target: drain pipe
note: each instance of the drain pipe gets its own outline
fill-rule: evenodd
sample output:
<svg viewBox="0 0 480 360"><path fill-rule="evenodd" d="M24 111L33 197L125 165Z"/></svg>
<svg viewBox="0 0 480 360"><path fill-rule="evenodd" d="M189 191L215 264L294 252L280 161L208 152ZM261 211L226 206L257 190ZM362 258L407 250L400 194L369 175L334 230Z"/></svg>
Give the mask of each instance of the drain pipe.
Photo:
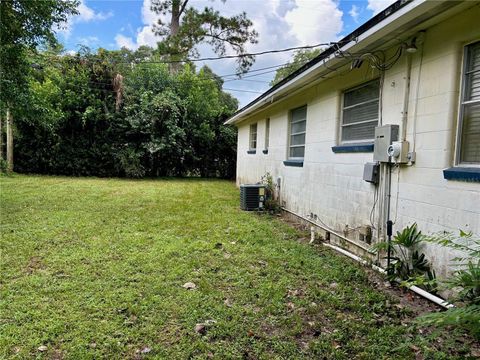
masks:
<svg viewBox="0 0 480 360"><path fill-rule="evenodd" d="M404 94L403 107L402 115L401 142L406 140L409 105L410 93L411 76L412 62L412 57L411 53L407 53L406 61L407 61L406 67L405 84Z"/></svg>
<svg viewBox="0 0 480 360"><path fill-rule="evenodd" d="M318 223L308 218L294 212L284 207L281 207L282 210L291 214L303 220L308 222L313 225L319 227L324 230L337 237L348 242L353 245L354 245L371 254L375 254L376 253L367 247L355 242L354 241L339 233L331 229L324 225Z"/></svg>
<svg viewBox="0 0 480 360"><path fill-rule="evenodd" d="M340 253L357 261L366 266L370 266L375 270L381 273L386 274L386 270L376 265L368 263L367 261L356 255L352 253L337 246L327 243L321 243L325 246L335 250Z"/></svg>
<svg viewBox="0 0 480 360"><path fill-rule="evenodd" d="M446 309L455 307L454 305L437 296L430 293L414 285L409 285L411 286L407 286L410 290L421 296ZM366 266L371 266L375 270L383 274L387 274L386 270L373 264L368 263L368 262L356 255L348 251L334 245L326 243L323 243L323 245L332 249ZM400 283L400 279L397 279L396 282Z"/></svg>

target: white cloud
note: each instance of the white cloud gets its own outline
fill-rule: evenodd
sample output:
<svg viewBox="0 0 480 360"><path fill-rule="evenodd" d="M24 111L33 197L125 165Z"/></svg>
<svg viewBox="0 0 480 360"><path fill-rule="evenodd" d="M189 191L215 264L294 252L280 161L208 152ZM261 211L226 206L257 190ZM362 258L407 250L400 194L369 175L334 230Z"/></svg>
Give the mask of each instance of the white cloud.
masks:
<svg viewBox="0 0 480 360"><path fill-rule="evenodd" d="M246 44L247 51L252 52L324 43L338 40L339 35L343 29L342 12L339 8L339 0L256 0L240 1L230 0L225 3L221 1L195 0L190 3L199 10L209 6L215 9L225 16L233 16L245 11L253 24L253 28L259 33L258 44ZM135 49L142 45L147 45L155 47L160 38L154 35L152 31L153 25L160 17L150 9L150 0L144 0L141 11L143 25L130 35L125 35L128 33L126 28L114 37L118 47L124 46L131 49ZM263 92L269 88L268 83L274 75L274 68L272 72L249 79L255 81L233 81L225 83L225 87ZM257 56L254 68L261 68L285 63L290 60L293 52L286 52L271 55ZM204 62L219 75L235 73L237 64L234 59ZM258 95L249 93L233 92L231 93L240 100L242 106ZM209 45L200 45L199 50L202 57L215 55ZM197 63L198 68L204 63Z"/></svg>
<svg viewBox="0 0 480 360"><path fill-rule="evenodd" d="M359 8L355 5L352 5L352 7L350 11L349 10L349 14L356 23L358 23L359 12Z"/></svg>
<svg viewBox="0 0 480 360"><path fill-rule="evenodd" d="M112 11L106 12L108 13L96 12L91 8L86 5L85 0L81 0L79 5L77 9L79 14L76 15L69 18L66 23L60 24L58 30L66 39L72 34L73 26L77 23L86 23L94 21L102 21L108 19L114 15Z"/></svg>
<svg viewBox="0 0 480 360"><path fill-rule="evenodd" d="M139 47L137 45L131 37L128 37L121 34L117 34L115 37L115 40L116 44L119 48L123 48L124 47L133 50Z"/></svg>
<svg viewBox="0 0 480 360"><path fill-rule="evenodd" d="M375 15L386 8L390 5L396 1L392 0L368 0L368 2L367 9L372 10L374 15Z"/></svg>
<svg viewBox="0 0 480 360"><path fill-rule="evenodd" d="M91 8L86 5L85 0L82 0L79 5L78 8L79 13L75 18L77 23L78 22L87 22L99 20L105 20L113 16L113 12L111 11L107 13L97 12L99 13L96 12Z"/></svg>
<svg viewBox="0 0 480 360"><path fill-rule="evenodd" d="M312 45L318 43L324 43L336 40L343 27L342 12L338 7L338 2L331 0L320 0L313 2L306 0L295 0L296 7L286 13L285 18L290 27L290 32L299 40L301 45Z"/></svg>
<svg viewBox="0 0 480 360"><path fill-rule="evenodd" d="M94 36L88 36L84 37L81 37L77 38L79 44L87 46L92 47L98 46L100 41L98 37Z"/></svg>

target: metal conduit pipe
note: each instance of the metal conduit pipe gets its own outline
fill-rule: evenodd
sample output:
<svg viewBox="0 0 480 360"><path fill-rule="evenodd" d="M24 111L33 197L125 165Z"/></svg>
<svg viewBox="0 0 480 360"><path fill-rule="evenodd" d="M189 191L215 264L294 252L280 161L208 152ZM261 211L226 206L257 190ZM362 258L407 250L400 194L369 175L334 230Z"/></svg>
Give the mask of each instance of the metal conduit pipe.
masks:
<svg viewBox="0 0 480 360"><path fill-rule="evenodd" d="M425 298L442 307L447 309L455 307L454 305L437 296L430 293L414 285L408 286L408 288L412 291ZM369 263L363 259L354 254L334 245L329 244L324 242L323 245L330 248L335 250L340 253L361 263L366 266L371 266L375 270L383 274L386 274L386 270L375 265ZM398 279L395 281L400 282L400 280Z"/></svg>
<svg viewBox="0 0 480 360"><path fill-rule="evenodd" d="M375 254L376 253L367 247L362 245L331 229L324 225L318 223L308 218L296 213L295 212L284 207L281 208L281 209L306 221L313 225L317 226L339 238L348 242L353 245L354 245L371 254Z"/></svg>

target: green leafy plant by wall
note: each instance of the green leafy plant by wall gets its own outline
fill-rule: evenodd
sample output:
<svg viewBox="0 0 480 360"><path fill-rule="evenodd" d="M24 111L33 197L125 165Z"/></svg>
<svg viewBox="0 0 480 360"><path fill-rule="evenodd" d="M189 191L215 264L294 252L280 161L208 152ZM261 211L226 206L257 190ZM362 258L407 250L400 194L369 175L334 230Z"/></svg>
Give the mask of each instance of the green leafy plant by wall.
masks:
<svg viewBox="0 0 480 360"><path fill-rule="evenodd" d="M275 183L271 174L268 172L263 175L261 179L261 183L265 186L266 192L265 209L273 213L279 213L281 209L275 190Z"/></svg>
<svg viewBox="0 0 480 360"><path fill-rule="evenodd" d="M421 287L430 292L435 292L437 287L435 274L424 254L420 251L420 247L425 237L418 229L416 222L410 226L408 226L396 233L391 242L391 249L392 253L390 266L387 270L390 280L398 279L402 280L401 285L406 286L416 285ZM377 251L388 251L388 242L380 242L372 247Z"/></svg>
<svg viewBox="0 0 480 360"><path fill-rule="evenodd" d="M428 237L427 241L458 251L461 255L453 259L454 265L460 268L454 272L452 277L442 282L441 286L447 289L452 289L457 292L457 296L452 299L456 302L457 307L449 309L444 312L429 314L420 318L419 323L440 326L454 326L467 329L473 335L480 339L480 238L474 237L472 233L468 233L461 231L457 237L451 233Z"/></svg>

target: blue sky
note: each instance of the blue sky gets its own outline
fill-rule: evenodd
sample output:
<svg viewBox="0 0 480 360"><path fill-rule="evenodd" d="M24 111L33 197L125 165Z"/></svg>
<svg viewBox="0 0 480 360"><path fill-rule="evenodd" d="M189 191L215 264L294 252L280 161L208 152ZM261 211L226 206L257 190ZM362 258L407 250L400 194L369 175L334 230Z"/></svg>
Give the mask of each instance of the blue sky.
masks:
<svg viewBox="0 0 480 360"><path fill-rule="evenodd" d="M288 47L309 45L334 41L344 36L369 19L376 13L394 2L393 0L228 0L224 3L219 0L214 1L204 0L190 0L191 6L202 8L206 6L214 7L227 17L245 11L254 24L254 28L259 32L259 44L248 46L248 50L254 52ZM133 49L141 45L154 46L159 39L151 31L152 25L159 17L150 10L150 0L82 0L79 7L80 14L70 19L58 33L58 38L69 51L77 50L80 45L86 45L94 49L101 47L109 49L118 49L123 46ZM228 90L239 99L241 107L269 88L268 83L274 76L274 71L254 78L226 82L223 87L242 91ZM291 53L259 56L251 69L261 68L285 63L290 59ZM218 75L235 73L236 65L234 61L216 61L207 63ZM205 46L200 46L201 55L212 55L210 50Z"/></svg>

